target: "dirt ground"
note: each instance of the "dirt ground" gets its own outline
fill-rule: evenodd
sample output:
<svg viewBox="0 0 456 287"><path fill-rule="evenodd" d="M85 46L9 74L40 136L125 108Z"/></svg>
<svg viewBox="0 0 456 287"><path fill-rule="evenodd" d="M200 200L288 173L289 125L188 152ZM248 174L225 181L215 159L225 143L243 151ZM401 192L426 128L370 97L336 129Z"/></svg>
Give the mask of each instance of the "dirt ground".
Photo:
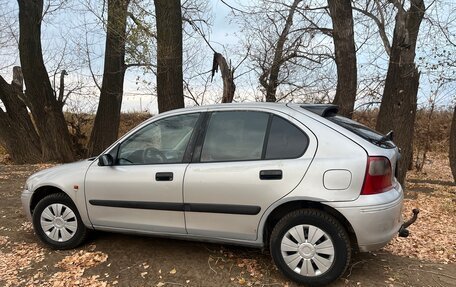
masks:
<svg viewBox="0 0 456 287"><path fill-rule="evenodd" d="M233 246L98 232L94 232L87 243L76 250L64 251L52 251L39 242L23 213L20 203L21 189L27 177L44 166L30 166L0 165L0 286L208 286L297 286L288 280L275 268L267 251ZM421 208L420 220L410 228L411 236L406 239L395 239L390 245L375 253L355 254L351 264L344 276L330 286L456 286L456 188L450 176L447 159L443 156L433 155L422 173L413 172L409 175L404 213L416 206Z"/></svg>

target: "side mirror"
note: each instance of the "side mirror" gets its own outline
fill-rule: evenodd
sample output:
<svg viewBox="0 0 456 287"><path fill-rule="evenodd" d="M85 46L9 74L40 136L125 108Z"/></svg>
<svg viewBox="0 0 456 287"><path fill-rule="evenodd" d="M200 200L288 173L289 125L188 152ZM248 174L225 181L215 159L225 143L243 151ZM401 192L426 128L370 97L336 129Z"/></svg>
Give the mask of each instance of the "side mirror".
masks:
<svg viewBox="0 0 456 287"><path fill-rule="evenodd" d="M114 163L113 157L109 154L104 154L99 157L98 164L100 166L112 166Z"/></svg>

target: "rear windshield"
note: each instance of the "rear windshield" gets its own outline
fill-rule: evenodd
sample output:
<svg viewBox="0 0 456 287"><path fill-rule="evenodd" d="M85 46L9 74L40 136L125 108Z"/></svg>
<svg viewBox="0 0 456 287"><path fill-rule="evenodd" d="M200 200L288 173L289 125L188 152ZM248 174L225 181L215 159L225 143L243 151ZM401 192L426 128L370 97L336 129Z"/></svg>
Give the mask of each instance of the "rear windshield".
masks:
<svg viewBox="0 0 456 287"><path fill-rule="evenodd" d="M383 135L373 130L368 127L348 118L335 115L337 116L332 116L325 118L336 124L343 127L348 130L363 138L372 143L380 147L387 148L394 148L395 146L393 142L385 139Z"/></svg>

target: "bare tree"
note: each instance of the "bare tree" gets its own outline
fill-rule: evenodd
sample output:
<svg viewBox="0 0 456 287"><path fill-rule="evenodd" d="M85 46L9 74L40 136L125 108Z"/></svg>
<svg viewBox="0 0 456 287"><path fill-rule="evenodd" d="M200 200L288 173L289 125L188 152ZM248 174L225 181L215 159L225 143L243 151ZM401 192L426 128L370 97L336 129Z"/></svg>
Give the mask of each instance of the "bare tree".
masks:
<svg viewBox="0 0 456 287"><path fill-rule="evenodd" d="M159 112L163 112L174 109L184 107L183 84L183 72L182 67L183 63L182 56L182 17L180 0L154 0L156 17L157 39L157 95Z"/></svg>
<svg viewBox="0 0 456 287"><path fill-rule="evenodd" d="M355 47L352 8L350 0L328 0L328 4L333 25L332 36L333 36L335 56L335 60L337 68L337 87L335 96L333 103L339 106L339 113L350 118L353 112L356 98L357 82L357 71L356 52Z"/></svg>
<svg viewBox="0 0 456 287"><path fill-rule="evenodd" d="M117 139L120 120L120 115L123 93L124 78L126 69L125 60L126 31L129 0L108 0L108 14L107 29L105 49L105 57L103 77L98 107L88 147L88 151L90 155L96 155L100 153Z"/></svg>
<svg viewBox="0 0 456 287"><path fill-rule="evenodd" d="M420 74L415 64L415 53L419 28L425 12L424 0L410 0L410 7L406 10L401 2L397 1L392 1L397 12L390 57L383 96L377 121L376 129L381 132L385 133L391 130L396 131L394 140L401 150L402 156L398 166L398 178L399 182L403 183L413 155L413 136Z"/></svg>
<svg viewBox="0 0 456 287"><path fill-rule="evenodd" d="M41 43L41 26L43 14L43 0L18 0L19 6L19 25L20 29L19 48L20 59L26 88L23 100L30 110L40 139L42 150L42 161L55 161L68 162L74 159L69 133L62 110L63 105L56 96L53 90L44 64Z"/></svg>
<svg viewBox="0 0 456 287"><path fill-rule="evenodd" d="M234 80L234 69L227 62L223 55L214 51L214 55L212 71L212 79L214 76L215 72L217 72L220 67L221 74L223 81L223 90L222 103L231 103L233 100L236 87Z"/></svg>
<svg viewBox="0 0 456 287"><path fill-rule="evenodd" d="M35 163L41 161L41 148L38 135L29 116L27 108L21 99L23 96L23 80L20 67L14 67L13 71L13 81L9 85L0 75L0 99L6 109L4 111L0 106L0 144L4 146L14 162L19 164L28 163Z"/></svg>
<svg viewBox="0 0 456 287"><path fill-rule="evenodd" d="M331 20L325 5L311 6L301 0L275 1L262 0L254 4L237 4L237 7L231 6L233 18L240 24L243 35L243 41L244 49L250 49L247 66L258 75L258 83L265 98L259 100L273 101L292 100L298 97L300 101L307 100L315 95L314 100L318 101L327 97L329 89L334 84L333 69L330 61L333 57L333 48L328 45L332 30L329 26Z"/></svg>
<svg viewBox="0 0 456 287"><path fill-rule="evenodd" d="M451 126L450 139L449 157L450 165L455 183L456 181L456 105L455 105L453 113L453 117Z"/></svg>
<svg viewBox="0 0 456 287"><path fill-rule="evenodd" d="M285 21L285 25L277 40L274 51L273 61L271 66L269 69L265 69L260 77L260 84L265 88L266 92L266 102L276 102L276 94L278 83L279 74L281 65L289 58L293 57L294 53L284 56L284 46L293 23L293 18L298 5L302 0L294 0L289 10Z"/></svg>

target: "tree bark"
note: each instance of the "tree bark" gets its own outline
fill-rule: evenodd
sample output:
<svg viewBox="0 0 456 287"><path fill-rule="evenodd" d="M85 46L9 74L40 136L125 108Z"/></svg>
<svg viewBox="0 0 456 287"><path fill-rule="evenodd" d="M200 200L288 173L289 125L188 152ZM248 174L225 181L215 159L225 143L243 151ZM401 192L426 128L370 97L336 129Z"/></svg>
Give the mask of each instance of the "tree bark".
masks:
<svg viewBox="0 0 456 287"><path fill-rule="evenodd" d="M125 59L126 28L129 0L108 0L108 14L107 31L105 48L104 71L99 103L88 147L89 156L94 156L99 154L117 139L118 135L121 108L123 93L124 78L126 68Z"/></svg>
<svg viewBox="0 0 456 287"><path fill-rule="evenodd" d="M212 78L214 77L215 71L216 73L220 67L220 69L223 82L223 88L222 103L231 103L233 100L236 87L234 80L234 70L228 65L226 60L222 54L215 52L214 55L212 73Z"/></svg>
<svg viewBox="0 0 456 287"><path fill-rule="evenodd" d="M351 2L350 0L328 0L329 9L333 25L333 37L335 52L335 57L338 79L336 93L333 103L339 106L339 113L351 119L356 98L357 82L357 71L356 54L354 37L353 18Z"/></svg>
<svg viewBox="0 0 456 287"><path fill-rule="evenodd" d="M456 104L454 108L454 109L450 135L450 141L449 145L450 145L449 151L449 155L450 165L452 172L454 181L456 182Z"/></svg>
<svg viewBox="0 0 456 287"><path fill-rule="evenodd" d="M179 0L154 0L156 16L157 38L157 96L159 112L161 113L170 110L184 107L183 85L182 56L182 23L181 4Z"/></svg>
<svg viewBox="0 0 456 287"><path fill-rule="evenodd" d="M30 110L38 133L42 149L42 161L48 161L68 162L74 160L70 137L62 110L62 106L57 100L52 89L44 63L42 54L41 39L41 25L43 9L43 0L18 0L19 8L19 26L20 30L19 45L19 51L23 74L26 87L25 97L26 103Z"/></svg>
<svg viewBox="0 0 456 287"><path fill-rule="evenodd" d="M277 41L277 44L275 48L272 66L261 75L259 80L261 85L265 88L266 92L266 102L274 102L277 100L276 97L277 88L279 84L278 80L281 66L285 62L283 52L284 54L284 46L288 36L290 29L293 24L293 17L298 5L302 0L295 0L290 7L288 13L286 20L285 25Z"/></svg>
<svg viewBox="0 0 456 287"><path fill-rule="evenodd" d="M405 179L406 173L412 159L413 151L413 139L415 120L417 101L417 96L420 74L414 62L417 39L420 25L424 15L425 6L423 0L411 0L411 6L407 12L401 6L396 16L396 20L389 64L383 96L378 116L376 129L384 134L390 130L395 130L395 142L401 150L401 158L398 164L398 180L402 185Z"/></svg>
<svg viewBox="0 0 456 287"><path fill-rule="evenodd" d="M41 149L38 136L32 122L25 104L21 101L23 85L22 76L19 67L14 67L13 83L9 84L0 76L0 99L6 110L0 109L0 142L11 157L12 161L17 164L34 163L41 161Z"/></svg>

